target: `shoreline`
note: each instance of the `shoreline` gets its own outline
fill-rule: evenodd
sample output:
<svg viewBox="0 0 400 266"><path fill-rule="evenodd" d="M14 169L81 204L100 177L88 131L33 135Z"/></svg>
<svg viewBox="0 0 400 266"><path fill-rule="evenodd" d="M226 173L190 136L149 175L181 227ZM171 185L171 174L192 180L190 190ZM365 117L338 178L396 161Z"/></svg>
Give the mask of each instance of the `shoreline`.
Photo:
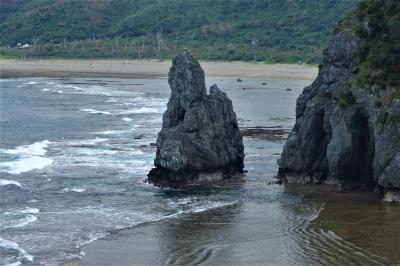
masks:
<svg viewBox="0 0 400 266"><path fill-rule="evenodd" d="M256 248L259 243L268 243L268 235L254 239L250 238L245 241L240 237L234 241L226 241L225 237L232 240L229 233L224 231L225 226L232 226L231 230L235 231L240 228L253 228L255 219L260 216L267 217L267 212L260 213L269 203L257 204L246 202L224 206L195 213L188 213L173 218L160 221L142 223L136 226L120 229L83 246L82 250L84 255L78 259L73 259L62 264L67 266L90 265L128 265L132 264L136 265L173 263L182 262L186 264L196 264L199 260L208 264L229 264L237 259L242 262L251 260L252 264L259 264L265 262L267 258L258 258L264 253ZM385 241L370 241L364 242L366 233L361 228L367 227L374 218L370 216L370 212L358 211L371 209L371 212L378 212L387 215L386 222L392 221L391 225L386 225L382 231L387 232L398 216L398 212L390 212L391 205L386 205L372 192L361 191L337 192L324 185L322 191L313 185L297 185L287 187L283 185L284 193L300 196L309 204L318 203L322 208L304 230L323 230L327 232L335 232L336 239L347 245L374 257L387 262L398 263L399 256L391 257L385 248ZM213 244L218 247L206 254L197 251L209 245L207 239L203 239L203 235L228 233L228 235L220 239L221 245ZM222 255L229 250L239 250L243 245L254 253L251 257L246 253L242 253L243 258L237 257L233 259L229 256ZM337 222L338 208L344 208L345 215L339 224L332 223L332 219ZM288 262L284 256L271 261L271 264L284 264ZM250 219L239 222L235 217L243 212ZM258 223L254 232L258 234L263 231L268 229ZM192 238L195 245L186 246L187 237ZM275 236L280 241L287 239L282 236ZM341 229L350 224L351 230ZM393 236L390 243L394 243L397 239ZM353 222L360 220L363 226ZM391 253L396 248L392 246ZM348 205L349 199L353 203ZM386 210L381 206L387 206Z"/></svg>
<svg viewBox="0 0 400 266"><path fill-rule="evenodd" d="M20 61L12 59L0 59L0 78L46 77L51 78L100 78L145 79L162 78L166 78L171 64L171 60L143 59L145 60L118 60L112 59L106 60L100 59L96 60L86 59L41 59L25 61ZM236 77L258 77L284 79L291 79L314 80L318 71L317 66L312 65L284 64L268 64L257 62L230 61L200 61L207 76Z"/></svg>

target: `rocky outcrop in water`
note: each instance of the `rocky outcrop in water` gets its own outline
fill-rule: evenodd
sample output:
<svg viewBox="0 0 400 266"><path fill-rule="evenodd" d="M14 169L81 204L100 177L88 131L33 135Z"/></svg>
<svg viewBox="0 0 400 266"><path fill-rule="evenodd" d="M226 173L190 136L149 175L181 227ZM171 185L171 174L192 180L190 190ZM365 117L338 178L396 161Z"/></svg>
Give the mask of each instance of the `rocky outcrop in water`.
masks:
<svg viewBox="0 0 400 266"><path fill-rule="evenodd" d="M154 163L156 167L149 172L148 180L159 186L177 187L186 184L211 182L229 177L243 170L244 150L241 135L231 101L216 85L211 85L208 96L206 91L204 72L198 61L187 50L183 50L174 57L170 71L168 81L172 91L166 110L163 116L163 124L157 139L157 151Z"/></svg>
<svg viewBox="0 0 400 266"><path fill-rule="evenodd" d="M298 183L335 184L341 189L348 189L357 188L373 190L385 194L385 200L392 201L400 200L400 99L388 99L397 89L389 86L378 91L372 86L361 87L354 85L354 69L357 64L357 54L363 46L363 41L349 31L342 31L333 36L324 52L323 64L315 81L309 86L305 88L297 101L296 108L296 123L289 136L279 160L279 176L288 183Z"/></svg>

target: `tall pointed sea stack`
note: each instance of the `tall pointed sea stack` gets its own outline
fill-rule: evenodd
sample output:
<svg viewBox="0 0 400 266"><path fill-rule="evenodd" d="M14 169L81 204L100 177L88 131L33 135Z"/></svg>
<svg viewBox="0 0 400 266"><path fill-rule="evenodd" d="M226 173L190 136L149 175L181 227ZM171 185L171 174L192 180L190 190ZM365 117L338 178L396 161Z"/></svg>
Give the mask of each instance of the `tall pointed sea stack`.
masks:
<svg viewBox="0 0 400 266"><path fill-rule="evenodd" d="M243 171L244 150L241 135L231 101L216 85L211 85L209 96L206 91L204 72L198 61L190 54L188 50L184 49L177 54L173 59L168 81L172 91L163 120L162 128L158 135L157 142L157 151L154 163L156 167L150 171L148 177L149 181L159 186L177 187L187 184L212 182L226 178Z"/></svg>

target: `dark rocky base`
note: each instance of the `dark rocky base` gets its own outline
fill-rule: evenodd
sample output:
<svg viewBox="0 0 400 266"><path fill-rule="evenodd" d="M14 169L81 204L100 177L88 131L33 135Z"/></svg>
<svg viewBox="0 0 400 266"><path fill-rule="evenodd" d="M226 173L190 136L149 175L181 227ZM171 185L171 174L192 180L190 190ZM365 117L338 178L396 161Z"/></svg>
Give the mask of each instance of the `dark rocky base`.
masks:
<svg viewBox="0 0 400 266"><path fill-rule="evenodd" d="M205 171L191 170L187 170L175 172L168 169L162 168L154 168L149 172L148 176L147 181L161 188L171 188L176 189L183 188L191 186L197 186L210 185L219 181L229 179L240 174L244 172L242 167L238 167L234 166L236 167L232 167L221 169L212 169Z"/></svg>
<svg viewBox="0 0 400 266"><path fill-rule="evenodd" d="M277 178L282 181L286 183L295 184L304 184L327 185L332 185L336 186L340 190L353 190L376 191L380 187L377 183L372 180L360 180L356 178L340 179L335 177L329 176L328 177L324 176L320 177L306 173L301 172L283 171L280 168Z"/></svg>
<svg viewBox="0 0 400 266"><path fill-rule="evenodd" d="M393 203L400 203L400 189L395 189L393 190L389 190L383 193L383 201Z"/></svg>
<svg viewBox="0 0 400 266"><path fill-rule="evenodd" d="M393 203L400 203L400 189L393 188L393 189L384 188L376 184L353 181L349 182L349 181L346 182L342 180L330 178L331 179L315 179L311 176L306 174L300 173L290 172L286 172L281 169L276 177L280 183L287 185L294 186L314 186L319 188L324 187L326 188L329 187L329 191L343 192L343 193L360 191L369 192L374 192L382 198L384 202Z"/></svg>
<svg viewBox="0 0 400 266"><path fill-rule="evenodd" d="M318 177L302 173L292 172L287 172L280 168L277 178L284 183L293 184L299 184L303 185L307 184L324 185L328 185L335 186L338 191L348 191L355 190L372 191L376 190L377 186L375 182L366 182L355 179L345 180L341 180L337 178L331 178Z"/></svg>

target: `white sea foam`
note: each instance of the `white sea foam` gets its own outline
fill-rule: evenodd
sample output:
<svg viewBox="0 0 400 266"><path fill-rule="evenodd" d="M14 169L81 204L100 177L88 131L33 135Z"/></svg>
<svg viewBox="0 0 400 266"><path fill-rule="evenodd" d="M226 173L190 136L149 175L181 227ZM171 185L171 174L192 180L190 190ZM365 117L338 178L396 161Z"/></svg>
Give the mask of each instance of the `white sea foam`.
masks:
<svg viewBox="0 0 400 266"><path fill-rule="evenodd" d="M37 208L28 208L24 209L18 212L21 213L25 213L36 214L40 212L41 211Z"/></svg>
<svg viewBox="0 0 400 266"><path fill-rule="evenodd" d="M20 228L25 226L33 222L37 221L38 218L35 216L30 214L14 222L10 225L9 226L5 226L5 228Z"/></svg>
<svg viewBox="0 0 400 266"><path fill-rule="evenodd" d="M2 247L6 249L13 249L19 252L20 256L21 255L29 261L32 262L34 257L26 252L24 249L20 248L18 244L12 241L6 240L0 237L0 247Z"/></svg>
<svg viewBox="0 0 400 266"><path fill-rule="evenodd" d="M51 164L53 160L44 156L47 151L46 149L50 143L48 140L43 140L45 141L38 142L28 145L19 146L13 149L0 149L0 153L13 155L17 155L17 158L11 161L1 162L0 165L0 172L6 172L12 174L19 174L36 169L41 169Z"/></svg>
<svg viewBox="0 0 400 266"><path fill-rule="evenodd" d="M11 263L4 265L5 266L17 266L21 265L21 262L19 261Z"/></svg>
<svg viewBox="0 0 400 266"><path fill-rule="evenodd" d="M131 127L133 128L141 128L146 127L144 125L136 124Z"/></svg>
<svg viewBox="0 0 400 266"><path fill-rule="evenodd" d="M113 94L114 91L107 87L97 85L93 85L81 87L72 85L60 84L55 85L59 88L70 88L75 90L79 92L79 94L99 95L112 96L111 94L115 95Z"/></svg>
<svg viewBox="0 0 400 266"><path fill-rule="evenodd" d="M90 243L97 240L101 238L103 238L109 234L107 233L96 233L98 234L93 234L89 235L88 240L84 241L77 246L78 248Z"/></svg>
<svg viewBox="0 0 400 266"><path fill-rule="evenodd" d="M40 91L47 92L48 92L48 91L52 93L56 93L63 94L63 91L59 90L54 90L46 88L44 88Z"/></svg>
<svg viewBox="0 0 400 266"><path fill-rule="evenodd" d="M81 140L75 141L70 141L69 144L73 146L88 145L95 145L101 142L109 141L108 140L107 138L97 138L97 137L94 139Z"/></svg>
<svg viewBox="0 0 400 266"><path fill-rule="evenodd" d="M69 85L64 85L65 88L70 88L74 89L78 91L82 91L84 89L82 88L77 86Z"/></svg>
<svg viewBox="0 0 400 266"><path fill-rule="evenodd" d="M88 94L92 94L103 95L114 97L134 97L142 95L144 95L144 93L132 91L117 90L117 89L111 87L107 87L95 85L94 86L90 86L86 88L84 88L84 93Z"/></svg>
<svg viewBox="0 0 400 266"><path fill-rule="evenodd" d="M81 193L86 191L86 189L82 188L75 187L71 188L67 188L63 189L63 191L68 192L76 192Z"/></svg>
<svg viewBox="0 0 400 266"><path fill-rule="evenodd" d="M26 201L30 203L35 203L39 201L35 199L31 199L31 200Z"/></svg>
<svg viewBox="0 0 400 266"><path fill-rule="evenodd" d="M46 151L46 149L50 143L48 140L43 140L45 141L38 142L28 145L19 146L13 149L0 149L0 152L7 154L23 154L41 156L45 155Z"/></svg>
<svg viewBox="0 0 400 266"><path fill-rule="evenodd" d="M233 205L237 203L239 201L235 201L233 202L224 203L218 202L207 202L203 204L200 206L196 207L192 210L189 212L196 213L202 212L213 209L220 208Z"/></svg>
<svg viewBox="0 0 400 266"><path fill-rule="evenodd" d="M96 219L95 217L102 217L102 219L112 221L112 225L114 229L122 229L131 227L150 222L158 222L164 220L173 219L189 213L196 213L208 210L236 204L238 201L230 202L208 202L210 201L203 202L201 201L193 202L186 200L181 201L181 205L176 207L174 213L155 213L137 212L127 209L126 210L111 208L101 208L90 206L68 211L75 213L73 215L77 214ZM85 245L108 235L110 233L104 232L89 232L86 236L81 238L77 243L76 248L80 248ZM189 205L188 208L184 209L185 205ZM195 200L195 197L191 198ZM185 202L188 204L183 204Z"/></svg>
<svg viewBox="0 0 400 266"><path fill-rule="evenodd" d="M320 214L324 209L324 205L326 204L323 204L319 209L314 211L314 213L313 213L308 217L308 221L311 222L318 218Z"/></svg>
<svg viewBox="0 0 400 266"><path fill-rule="evenodd" d="M118 151L114 150L101 149L85 148L81 148L83 149L78 149L74 150L74 154L80 157L78 160L82 160L81 155L88 156L93 156L108 155L112 155L118 153Z"/></svg>
<svg viewBox="0 0 400 266"><path fill-rule="evenodd" d="M105 131L98 132L95 134L108 135L117 135L125 133L127 131L119 130L109 130Z"/></svg>
<svg viewBox="0 0 400 266"><path fill-rule="evenodd" d="M140 108L139 108L128 110L122 111L118 113L121 114L132 114L149 113L160 113L162 112L154 108L142 107Z"/></svg>
<svg viewBox="0 0 400 266"><path fill-rule="evenodd" d="M118 101L114 98L109 98L111 99L106 100L106 103L115 103Z"/></svg>
<svg viewBox="0 0 400 266"><path fill-rule="evenodd" d="M132 172L137 173L143 169L146 171L150 170L151 166L148 166L148 162L141 160L131 160L133 159L122 161L117 161L114 156L101 156L97 155L97 157L92 155L82 155L78 156L72 160L73 165L77 166L78 165L82 166L97 167L105 167L117 169L121 171L132 173ZM139 150L127 153L131 156L137 155L141 155L144 153Z"/></svg>
<svg viewBox="0 0 400 266"><path fill-rule="evenodd" d="M53 161L52 159L40 156L25 156L25 155L18 159L13 161L5 162L0 163L0 171L6 172L12 174L16 174L16 175L36 169L41 169L51 164Z"/></svg>
<svg viewBox="0 0 400 266"><path fill-rule="evenodd" d="M144 154L143 151L139 150L140 149L137 149L129 151L129 154L132 155L140 155ZM139 164L145 164L146 162L147 161L139 160L134 160L131 162Z"/></svg>
<svg viewBox="0 0 400 266"><path fill-rule="evenodd" d="M10 180L2 179L0 179L0 186L13 185L20 187L21 187L21 184L19 182Z"/></svg>
<svg viewBox="0 0 400 266"><path fill-rule="evenodd" d="M9 212L5 212L4 215L17 214L35 214L39 213L39 209L35 208L25 208L25 209L14 211Z"/></svg>
<svg viewBox="0 0 400 266"><path fill-rule="evenodd" d="M148 98L146 97L145 97L140 96L136 97L130 100L137 102L143 102L148 100Z"/></svg>
<svg viewBox="0 0 400 266"><path fill-rule="evenodd" d="M151 98L147 100L146 99L145 105L150 106L164 107L165 108L167 103L167 99L161 99Z"/></svg>
<svg viewBox="0 0 400 266"><path fill-rule="evenodd" d="M145 124L148 124L157 125L161 123L162 123L162 116L156 116L158 117L154 117L150 119L148 118L144 118L139 120L138 122Z"/></svg>
<svg viewBox="0 0 400 266"><path fill-rule="evenodd" d="M124 219L122 224L115 225L114 229L122 229L130 227L149 222L155 222L160 221L165 219L174 218L180 215L185 212L181 210L169 215L155 214L148 214L137 212L118 210L113 208L99 209L90 206L79 209L79 213L92 216L99 216L99 215L105 219L112 218L113 221L117 215ZM97 240L103 238L110 233L104 232L92 232L87 236L80 240L76 247L76 248L80 248L85 245Z"/></svg>
<svg viewBox="0 0 400 266"><path fill-rule="evenodd" d="M100 111L88 108L81 108L80 110L87 113L94 114L100 114L111 115L111 112L105 111Z"/></svg>
<svg viewBox="0 0 400 266"><path fill-rule="evenodd" d="M109 88L102 86L96 85L92 85L94 86L91 86L83 88L83 92L87 94L93 94L100 95L111 96L111 90Z"/></svg>
<svg viewBox="0 0 400 266"><path fill-rule="evenodd" d="M132 119L128 117L123 117L122 119L123 121L128 122L132 121Z"/></svg>
<svg viewBox="0 0 400 266"><path fill-rule="evenodd" d="M167 99L154 98L142 97L137 97L133 98L128 98L129 102L127 102L119 104L118 105L123 106L127 106L146 107L160 107L164 109L166 108L167 100Z"/></svg>

